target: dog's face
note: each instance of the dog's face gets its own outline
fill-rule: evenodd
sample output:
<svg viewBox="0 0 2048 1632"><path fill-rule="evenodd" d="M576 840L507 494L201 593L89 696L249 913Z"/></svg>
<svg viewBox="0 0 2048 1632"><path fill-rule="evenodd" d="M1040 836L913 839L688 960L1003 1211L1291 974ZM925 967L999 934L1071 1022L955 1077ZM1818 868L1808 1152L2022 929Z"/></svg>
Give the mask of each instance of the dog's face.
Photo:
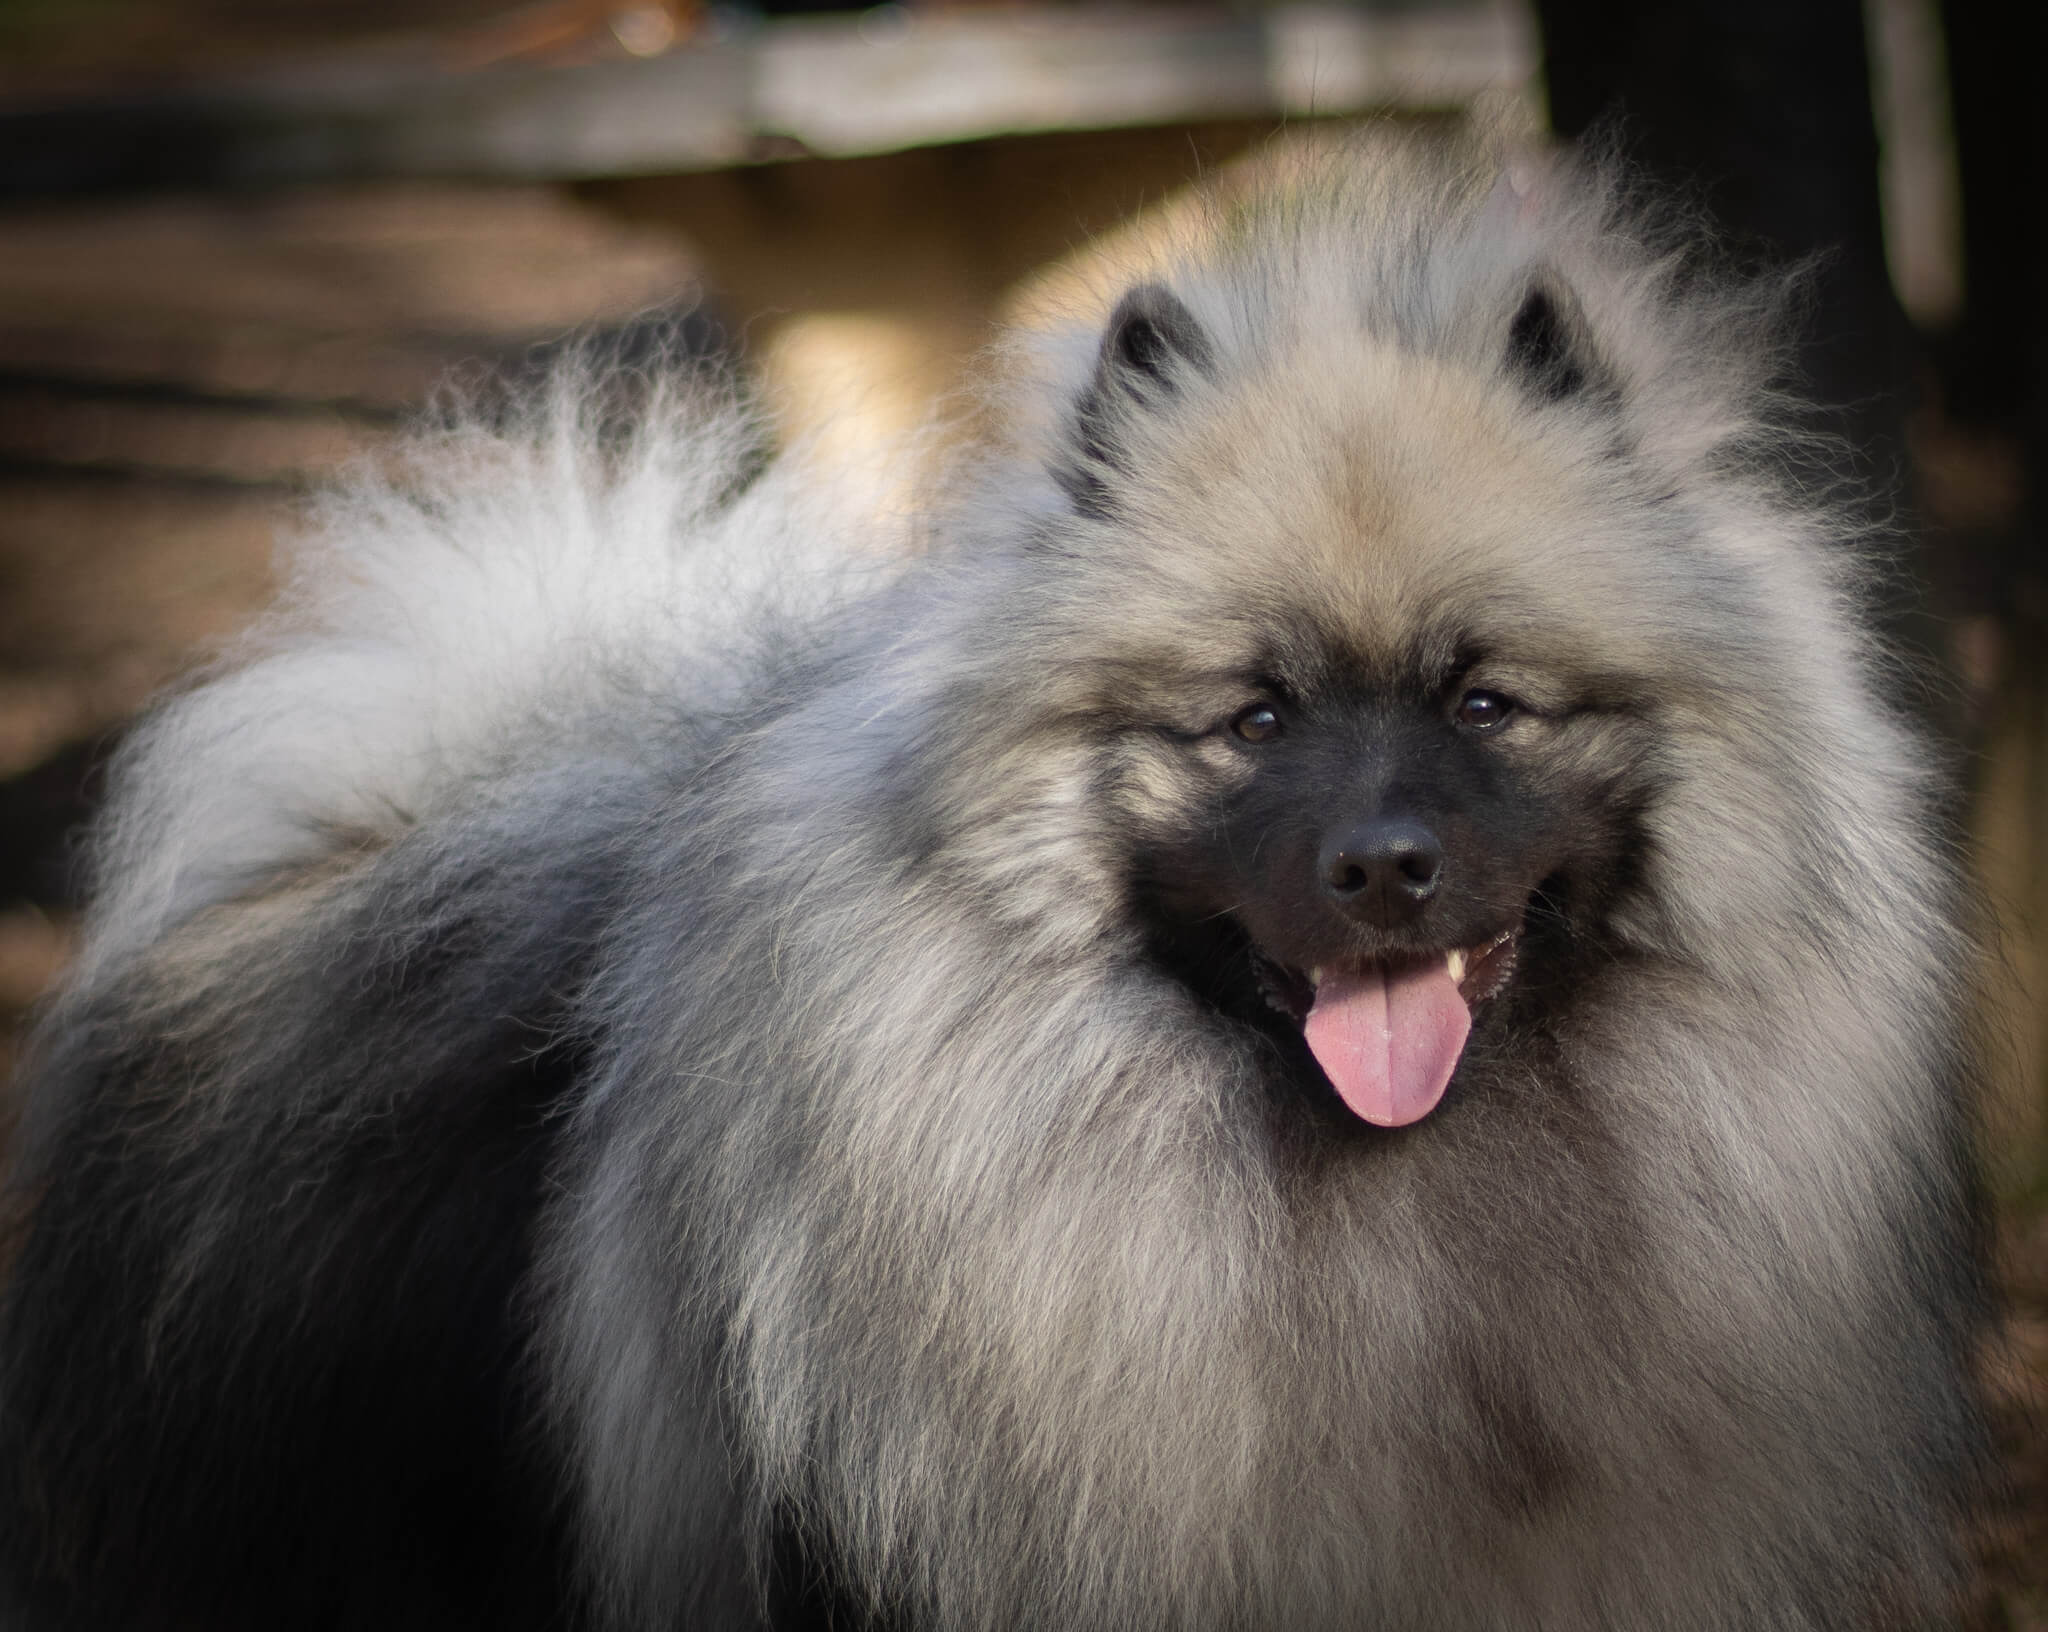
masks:
<svg viewBox="0 0 2048 1632"><path fill-rule="evenodd" d="M1273 1039L1323 1109L1380 1126L1414 1123L1439 1105L1475 1038L1507 1038L1569 996L1576 974L1614 956L1608 917L1637 881L1645 811L1656 797L1658 662L1682 663L1682 614L1655 548L1629 535L1637 496L1603 456L1597 416L1557 412L1556 394L1509 369L1496 378L1360 342L1349 364L1288 365L1289 395L1231 371L1184 308L1150 290L1112 321L1098 393L1079 418L1098 446L1088 478L1068 484L1121 579L1108 601L1124 615L1109 711L1129 721L1115 751L1135 902L1159 958L1212 1005ZM1300 379L1328 386L1304 401Z"/></svg>
<svg viewBox="0 0 2048 1632"><path fill-rule="evenodd" d="M1500 740L1531 723L1520 700L1452 677L1429 693L1390 696L1358 684L1296 688L1270 676L1247 688L1247 699L1184 747L1222 772L1185 826L1148 847L1138 862L1138 894L1164 930L1159 943L1237 1017L1304 1040L1323 1075L1355 1116L1386 1126L1413 1122L1433 1109L1445 1091L1474 1023L1512 984L1538 901L1554 920L1564 880L1557 876L1585 823L1573 802L1518 775Z"/></svg>
<svg viewBox="0 0 2048 1632"><path fill-rule="evenodd" d="M1211 1004L1276 1041L1314 1097L1325 1082L1352 1116L1379 1125L1411 1124L1434 1110L1474 1035L1498 1035L1531 1018L1545 989L1569 982L1574 964L1605 953L1604 909L1625 887L1635 831L1626 768L1558 752L1571 729L1513 692L1485 683L1485 659L1472 656L1395 688L1340 664L1243 676L1242 700L1220 710L1198 731L1164 726L1158 750L1180 757L1178 820L1151 825L1134 858L1133 887L1157 954Z"/></svg>

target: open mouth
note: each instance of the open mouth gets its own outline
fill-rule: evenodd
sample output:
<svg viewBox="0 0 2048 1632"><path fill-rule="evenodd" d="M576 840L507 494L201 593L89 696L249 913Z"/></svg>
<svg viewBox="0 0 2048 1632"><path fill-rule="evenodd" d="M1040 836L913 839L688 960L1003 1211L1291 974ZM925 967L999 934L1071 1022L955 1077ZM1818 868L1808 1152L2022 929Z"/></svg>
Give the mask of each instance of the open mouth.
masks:
<svg viewBox="0 0 2048 1632"><path fill-rule="evenodd" d="M1322 967L1304 974L1258 958L1260 988L1270 1006L1301 1025L1306 1043L1333 1087L1356 1116L1380 1126L1402 1126L1419 1120L1435 1108L1449 1084L1470 1031L1473 1009L1501 993L1513 974L1519 950L1520 930L1514 927L1481 944L1420 958L1348 968Z"/></svg>

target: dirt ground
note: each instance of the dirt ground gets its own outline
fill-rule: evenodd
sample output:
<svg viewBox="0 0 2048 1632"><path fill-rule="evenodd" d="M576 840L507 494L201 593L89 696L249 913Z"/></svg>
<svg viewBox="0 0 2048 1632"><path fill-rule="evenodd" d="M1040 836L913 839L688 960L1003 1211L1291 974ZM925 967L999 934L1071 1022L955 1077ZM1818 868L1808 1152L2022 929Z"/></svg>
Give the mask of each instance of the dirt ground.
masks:
<svg viewBox="0 0 2048 1632"><path fill-rule="evenodd" d="M1989 1499L1976 1539L1982 1574L1970 1626L1973 1632L2048 1632L2048 1206L2036 1201L2008 1204L2002 1220L1999 1266L2006 1311L1999 1335L1987 1358L1986 1379L2002 1482Z"/></svg>

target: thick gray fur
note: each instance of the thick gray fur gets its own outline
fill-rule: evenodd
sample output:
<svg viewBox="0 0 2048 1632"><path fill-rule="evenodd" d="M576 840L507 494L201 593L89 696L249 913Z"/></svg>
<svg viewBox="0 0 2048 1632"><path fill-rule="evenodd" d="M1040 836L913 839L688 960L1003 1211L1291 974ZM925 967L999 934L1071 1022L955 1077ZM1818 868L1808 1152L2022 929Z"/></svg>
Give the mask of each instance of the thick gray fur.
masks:
<svg viewBox="0 0 2048 1632"><path fill-rule="evenodd" d="M575 1068L550 1106L531 1269L516 1300L569 1547L594 1624L613 1629L765 1625L825 1602L936 1629L1796 1629L1942 1625L1959 1579L1958 1530L1978 1439L1967 1376L1979 1297L1969 1188L1964 893L1930 755L1880 698L1885 682L1858 600L1870 577L1811 453L1781 428L1774 291L1703 272L1697 240L1600 169L1476 146L1371 134L1269 193L1221 202L1147 278L1138 343L1104 346L1101 310L1019 347L1004 437L923 511L910 543L797 461L746 481L756 432L712 396L658 381L625 443L586 447L588 384L570 372L527 422L422 443L398 474L334 498L286 606L218 673L162 708L120 765L81 971L44 1026L30 1078L25 1267L0 1315L0 1479L86 1486L140 1460L166 1502L205 1506L145 1452L109 1451L91 1419L115 1387L64 1333L147 1327L161 1367L214 1363L229 1286L298 1286L291 1193L316 1193L327 1141L426 1094L517 1018ZM1275 649L1341 653L1394 688L1478 649L1491 685L1531 700L1516 774L1575 790L1628 835L1624 882L1575 930L1598 954L1469 1054L1437 1115L1397 1135L1294 1129L1256 1035L1218 1015L1154 959L1133 914L1131 856L1198 819L1239 772L1191 744ZM80 1329L48 1317L86 1266L126 1261L121 1237L40 1220L35 1198L88 1147L161 1201L146 1270ZM1 1552L36 1628L67 1619L62 1561ZM258 1152L299 1164L308 1186L262 1202ZM253 1377L250 1411L293 1398L291 1375Z"/></svg>

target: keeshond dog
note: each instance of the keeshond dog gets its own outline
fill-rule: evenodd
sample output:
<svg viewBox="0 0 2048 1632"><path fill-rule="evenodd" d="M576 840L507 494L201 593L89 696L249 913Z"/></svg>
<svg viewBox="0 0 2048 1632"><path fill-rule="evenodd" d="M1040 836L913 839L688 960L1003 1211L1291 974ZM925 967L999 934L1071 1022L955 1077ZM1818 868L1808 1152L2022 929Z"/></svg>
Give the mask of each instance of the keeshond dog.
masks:
<svg viewBox="0 0 2048 1632"><path fill-rule="evenodd" d="M567 370L524 416L445 427L323 512L284 605L224 667L161 708L119 765L82 962L36 1041L18 1160L0 1350L0 1549L10 1627L52 1629L477 1627L1041 1629L1797 1629L1937 1626L1951 1610L1978 1433L1967 1369L1982 1310L1969 1144L1965 899L1932 758L1890 706L1855 540L1776 388L1778 290L1717 275L1690 229L1594 164L1379 133L1211 216L1092 320L1024 345L1000 435L896 535L807 464L763 461L757 427L708 387Z"/></svg>

